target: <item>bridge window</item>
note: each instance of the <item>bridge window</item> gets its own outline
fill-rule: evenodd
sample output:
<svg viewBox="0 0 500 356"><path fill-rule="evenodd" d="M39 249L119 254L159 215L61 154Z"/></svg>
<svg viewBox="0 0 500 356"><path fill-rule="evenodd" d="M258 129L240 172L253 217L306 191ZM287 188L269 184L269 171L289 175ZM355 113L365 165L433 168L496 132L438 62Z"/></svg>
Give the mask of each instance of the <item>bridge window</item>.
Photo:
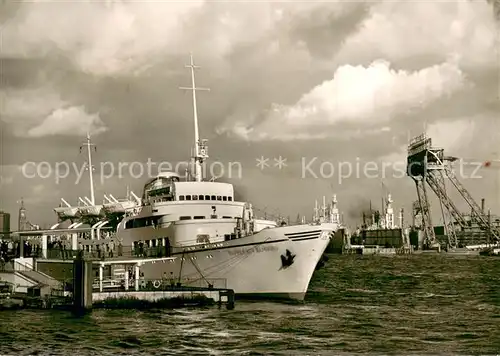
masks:
<svg viewBox="0 0 500 356"><path fill-rule="evenodd" d="M228 198L228 201L232 201L232 197L230 195Z"/></svg>
<svg viewBox="0 0 500 356"><path fill-rule="evenodd" d="M222 197L221 196L217 196L217 200L220 201L222 200Z"/></svg>
<svg viewBox="0 0 500 356"><path fill-rule="evenodd" d="M211 200L216 200L216 199L215 195L212 195L211 198Z"/></svg>
<svg viewBox="0 0 500 356"><path fill-rule="evenodd" d="M231 219L231 217L229 216L223 216L224 219Z"/></svg>
<svg viewBox="0 0 500 356"><path fill-rule="evenodd" d="M199 195L199 200L204 200L204 195Z"/></svg>
<svg viewBox="0 0 500 356"><path fill-rule="evenodd" d="M194 216L194 219L205 219L205 216Z"/></svg>
<svg viewBox="0 0 500 356"><path fill-rule="evenodd" d="M222 199L223 201L227 201L227 196L223 196Z"/></svg>
<svg viewBox="0 0 500 356"><path fill-rule="evenodd" d="M178 219L181 220L189 220L192 218L189 216L182 216Z"/></svg>
<svg viewBox="0 0 500 356"><path fill-rule="evenodd" d="M165 187L167 188L155 189L151 189L148 193L149 196L151 197L163 195L167 195L170 194L170 187Z"/></svg>
<svg viewBox="0 0 500 356"><path fill-rule="evenodd" d="M186 195L186 200L189 200L187 201L191 200L191 196L190 195Z"/></svg>
<svg viewBox="0 0 500 356"><path fill-rule="evenodd" d="M192 200L198 200L198 195L192 195Z"/></svg>
<svg viewBox="0 0 500 356"><path fill-rule="evenodd" d="M155 226L158 224L160 217L158 216L154 216L156 217L149 217L132 219L126 222L125 227L127 229L138 228L150 226Z"/></svg>
<svg viewBox="0 0 500 356"><path fill-rule="evenodd" d="M180 195L179 198L179 200L183 201L185 199L184 195Z"/></svg>
<svg viewBox="0 0 500 356"><path fill-rule="evenodd" d="M205 195L205 200L210 200L210 196L209 195Z"/></svg>

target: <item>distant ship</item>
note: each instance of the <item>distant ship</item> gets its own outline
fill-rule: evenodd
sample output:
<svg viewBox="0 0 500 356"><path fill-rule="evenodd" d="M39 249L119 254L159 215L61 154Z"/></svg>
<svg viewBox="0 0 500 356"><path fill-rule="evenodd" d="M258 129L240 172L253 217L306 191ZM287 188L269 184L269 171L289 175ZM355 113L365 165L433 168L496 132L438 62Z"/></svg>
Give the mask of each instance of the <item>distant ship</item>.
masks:
<svg viewBox="0 0 500 356"><path fill-rule="evenodd" d="M164 251L163 256L178 257L163 263L145 263L140 267L145 280L156 280L173 276L187 286L200 286L201 282L213 286L233 289L237 295L251 297L273 297L303 300L313 273L338 225L330 222L320 222L287 226L280 226L274 221L255 219L251 203L235 201L233 184L205 180L202 174L202 164L207 160L207 140L199 140L196 93L194 69L193 57L190 61L192 87L187 89L192 90L194 118L194 153L192 159L192 169L185 181L175 172L163 172L146 182L141 199L142 203L136 209L136 213L125 217L117 227L116 238L123 247L123 251L131 251L134 256L147 258L156 256L146 255L145 251Z"/></svg>
<svg viewBox="0 0 500 356"><path fill-rule="evenodd" d="M363 212L363 224L352 232L340 235L338 233L332 240L331 247L331 251L336 253L359 254L407 254L413 251L409 243L409 233L408 229L404 228L404 212L402 208L399 213L399 227L395 223L395 214L392 205L393 202L391 194L388 194L386 199L382 199L382 213L377 210L372 210L371 201L369 212Z"/></svg>

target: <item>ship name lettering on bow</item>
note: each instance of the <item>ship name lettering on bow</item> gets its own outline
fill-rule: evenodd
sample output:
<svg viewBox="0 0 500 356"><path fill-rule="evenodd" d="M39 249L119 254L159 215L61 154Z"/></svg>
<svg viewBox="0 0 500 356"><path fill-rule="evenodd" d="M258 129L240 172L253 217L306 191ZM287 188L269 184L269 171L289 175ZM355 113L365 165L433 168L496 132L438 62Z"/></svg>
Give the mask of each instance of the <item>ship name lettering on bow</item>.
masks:
<svg viewBox="0 0 500 356"><path fill-rule="evenodd" d="M277 247L273 246L256 246L252 247L245 247L236 249L232 249L228 251L229 255L249 255L255 253L260 253L264 252L277 251L278 249Z"/></svg>

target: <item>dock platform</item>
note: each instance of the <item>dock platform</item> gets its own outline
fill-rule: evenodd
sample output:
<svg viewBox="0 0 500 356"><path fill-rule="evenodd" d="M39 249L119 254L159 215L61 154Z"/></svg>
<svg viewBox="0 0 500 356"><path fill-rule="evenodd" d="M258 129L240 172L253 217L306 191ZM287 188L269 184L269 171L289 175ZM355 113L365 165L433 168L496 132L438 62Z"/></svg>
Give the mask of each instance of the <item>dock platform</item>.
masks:
<svg viewBox="0 0 500 356"><path fill-rule="evenodd" d="M156 291L120 291L92 292L92 308L131 308L135 309L152 308L156 307L161 308L167 308L185 306L190 306L225 305L227 309L234 309L234 291L229 289L198 288L184 287L173 287L168 289Z"/></svg>
<svg viewBox="0 0 500 356"><path fill-rule="evenodd" d="M85 260L80 257L62 265L58 261L53 261L54 269L44 268L44 272L38 269L41 265L34 261L17 259L9 270L0 273L0 280L5 278L3 290L0 290L0 309L34 308L39 309L70 309L82 311L88 311L95 308L130 309L169 308L216 305L225 306L229 310L234 309L235 297L234 290L226 288L216 288L213 282L206 279L197 281L208 286L187 285L194 282L177 279L145 279L138 274L140 266L137 260L117 261L108 262ZM125 270L116 268L113 275L104 277L103 270L106 264L113 265L125 263L132 264L138 278L130 279Z"/></svg>
<svg viewBox="0 0 500 356"><path fill-rule="evenodd" d="M90 309L140 309L163 308L196 307L217 305L220 307L225 305L228 310L234 309L234 294L233 290L189 288L185 287L175 290L153 291L143 291L139 292L133 291L103 292L98 292L92 293L92 305ZM0 310L25 309L57 309L72 310L74 305L72 296L64 297L56 295L36 296L30 296L23 293L17 293L9 297L0 298Z"/></svg>

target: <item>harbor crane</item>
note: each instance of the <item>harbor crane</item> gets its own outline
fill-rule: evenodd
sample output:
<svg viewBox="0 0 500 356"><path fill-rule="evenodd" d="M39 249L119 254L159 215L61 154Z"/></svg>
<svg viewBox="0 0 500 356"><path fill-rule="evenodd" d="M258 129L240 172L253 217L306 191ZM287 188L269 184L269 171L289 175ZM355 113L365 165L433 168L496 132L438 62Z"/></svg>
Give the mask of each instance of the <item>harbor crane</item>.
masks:
<svg viewBox="0 0 500 356"><path fill-rule="evenodd" d="M455 249L458 244L455 228L455 223L464 229L469 228L469 223L450 198L446 190L446 180L450 181L453 186L471 208L471 216L475 218L478 225L482 230L489 231L490 238L496 242L500 242L500 231L492 227L491 221L467 190L455 176L452 163L458 158L444 155L444 148L432 147L432 140L425 133L410 140L408 148L407 165L407 174L415 181L418 199L413 208L422 216L422 226L424 234L424 246L428 248L441 248L436 238L431 216L431 207L428 194L428 187L432 190L439 200L442 212L445 232L448 238L448 246Z"/></svg>

